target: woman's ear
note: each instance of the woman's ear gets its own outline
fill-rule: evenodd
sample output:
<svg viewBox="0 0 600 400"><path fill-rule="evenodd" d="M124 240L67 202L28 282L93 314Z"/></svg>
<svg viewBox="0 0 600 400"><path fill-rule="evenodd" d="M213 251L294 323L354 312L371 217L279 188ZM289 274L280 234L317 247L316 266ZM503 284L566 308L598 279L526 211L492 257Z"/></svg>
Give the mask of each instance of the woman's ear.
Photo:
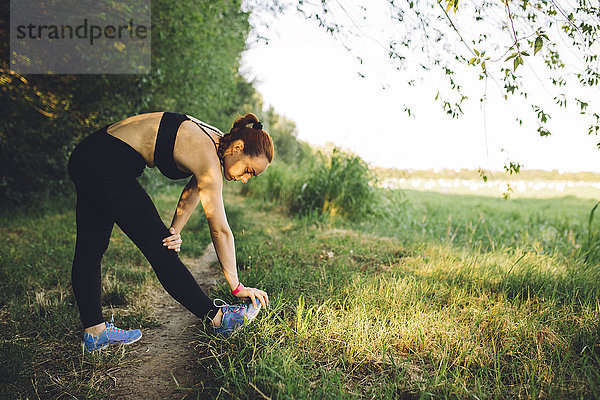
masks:
<svg viewBox="0 0 600 400"><path fill-rule="evenodd" d="M240 139L238 139L231 144L230 149L231 149L233 154L240 153L242 153L244 148L244 142Z"/></svg>

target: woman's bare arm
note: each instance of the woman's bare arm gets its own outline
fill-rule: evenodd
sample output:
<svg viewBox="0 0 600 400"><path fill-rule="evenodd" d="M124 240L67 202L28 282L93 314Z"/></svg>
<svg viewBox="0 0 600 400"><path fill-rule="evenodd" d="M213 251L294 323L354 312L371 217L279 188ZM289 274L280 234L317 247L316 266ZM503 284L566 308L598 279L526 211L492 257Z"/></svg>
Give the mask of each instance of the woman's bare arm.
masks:
<svg viewBox="0 0 600 400"><path fill-rule="evenodd" d="M193 176L181 193L175 212L171 225L177 233L181 233L185 225L191 216L193 212L199 203L200 200L197 179Z"/></svg>
<svg viewBox="0 0 600 400"><path fill-rule="evenodd" d="M181 232L195 209L199 202L199 196L197 183L194 177L188 183L181 193L169 231L171 235L163 239L163 246L178 252L180 251L182 242L181 236Z"/></svg>
<svg viewBox="0 0 600 400"><path fill-rule="evenodd" d="M223 181L219 159L214 150L214 145L195 123L190 121L182 123L179 131L174 153L175 160L183 168L192 173L194 177L183 192L173 222L176 229L181 227L189 217L199 202L201 203L208 223L212 240L225 277L232 290L236 288L239 282L238 278L233 235L227 221L222 197Z"/></svg>
<svg viewBox="0 0 600 400"><path fill-rule="evenodd" d="M220 163L216 152L206 150L215 148L206 134L202 133L197 135L187 135L188 141L184 139L181 143L185 151L174 153L176 160L182 167L191 172L195 178L188 184L191 198L197 193L207 219L213 244L225 277L232 291L238 288L239 281L235 253L234 237L227 220L222 196L223 180ZM243 287L236 293L236 297L250 298L256 308L258 301L265 308L269 301L267 293L259 289ZM184 219L187 208L193 204L191 200L184 200L183 206L185 210L178 219L177 212L174 219L177 224ZM194 123L189 124L181 126L201 131ZM195 183L195 188L190 187Z"/></svg>
<svg viewBox="0 0 600 400"><path fill-rule="evenodd" d="M220 172L220 168L217 167L196 178L198 183L199 198L206 216L209 227L212 240L225 277L232 291L237 287L239 282L236 263L234 237L228 224L223 203L222 192L222 178Z"/></svg>

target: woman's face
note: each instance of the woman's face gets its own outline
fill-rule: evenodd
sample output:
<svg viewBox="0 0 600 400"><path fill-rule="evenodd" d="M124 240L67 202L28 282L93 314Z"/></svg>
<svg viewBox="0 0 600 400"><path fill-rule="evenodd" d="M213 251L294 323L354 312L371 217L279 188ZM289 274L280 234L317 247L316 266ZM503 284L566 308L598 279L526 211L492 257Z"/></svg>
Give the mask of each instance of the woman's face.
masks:
<svg viewBox="0 0 600 400"><path fill-rule="evenodd" d="M250 156L246 154L243 154L243 141L239 140L230 145L229 149L224 153L224 167L223 167L225 179L229 181L241 181L245 184L250 177L259 175L265 171L269 164L267 157L265 155L255 156Z"/></svg>

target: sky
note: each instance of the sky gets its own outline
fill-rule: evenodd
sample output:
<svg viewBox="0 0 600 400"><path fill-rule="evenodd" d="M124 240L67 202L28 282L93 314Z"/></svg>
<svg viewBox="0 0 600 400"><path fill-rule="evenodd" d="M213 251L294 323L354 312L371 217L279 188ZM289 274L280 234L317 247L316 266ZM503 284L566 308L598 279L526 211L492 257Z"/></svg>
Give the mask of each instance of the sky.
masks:
<svg viewBox="0 0 600 400"><path fill-rule="evenodd" d="M391 167L402 169L458 168L501 170L507 161L518 161L525 168L575 172L582 171L600 172L598 138L587 135L587 124L572 111L551 107L550 137L538 137L536 119L530 111L522 113L523 125L516 123L516 111L530 107L516 98L503 100L496 85L488 82L487 87L473 75L467 78L469 89L482 94L486 89L487 99L484 108L477 99L469 101L463 108L464 116L453 120L442 111L441 104L433 99L443 83L436 75L426 76L411 87L405 83L413 77L410 68L399 72L389 61L386 54L369 36L352 41L352 52L347 51L341 42L325 32L314 23L293 12L287 12L269 22L268 28L259 32L269 40L251 40L242 60L242 74L253 81L267 104L273 106L277 112L297 122L298 138L314 145L333 144L356 153L372 166ZM377 27L386 23L380 14L366 29L377 36ZM549 96L542 87L539 93L532 93L531 98ZM406 105L411 109L411 117L404 110ZM362 65L356 58L357 53L363 59Z"/></svg>

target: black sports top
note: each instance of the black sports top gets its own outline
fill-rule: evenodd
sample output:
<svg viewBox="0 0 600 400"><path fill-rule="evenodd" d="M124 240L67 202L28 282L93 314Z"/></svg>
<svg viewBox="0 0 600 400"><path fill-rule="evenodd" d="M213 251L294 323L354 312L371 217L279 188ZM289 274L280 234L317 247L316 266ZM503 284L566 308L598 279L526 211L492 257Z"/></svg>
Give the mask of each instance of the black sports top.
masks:
<svg viewBox="0 0 600 400"><path fill-rule="evenodd" d="M171 179L180 179L187 178L193 174L184 172L179 169L176 164L173 155L174 145L178 130L182 122L190 119L187 115L178 113L164 112L159 125L156 142L154 156L154 163L158 168L162 174ZM192 120L207 134L217 149L216 143L204 128L208 128L220 134L216 129L208 125L201 123Z"/></svg>

